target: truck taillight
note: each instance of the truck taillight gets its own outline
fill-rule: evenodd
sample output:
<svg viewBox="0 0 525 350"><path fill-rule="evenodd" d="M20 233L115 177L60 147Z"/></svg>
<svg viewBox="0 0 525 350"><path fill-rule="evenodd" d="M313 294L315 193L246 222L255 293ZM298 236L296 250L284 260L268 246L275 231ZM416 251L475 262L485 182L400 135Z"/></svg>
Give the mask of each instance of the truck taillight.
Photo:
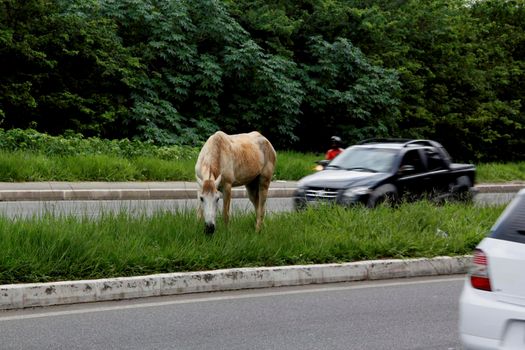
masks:
<svg viewBox="0 0 525 350"><path fill-rule="evenodd" d="M474 256L472 265L470 269L470 281L473 288L482 290L487 291L492 291L490 279L488 272L488 262L486 254L480 249L476 249L474 252Z"/></svg>

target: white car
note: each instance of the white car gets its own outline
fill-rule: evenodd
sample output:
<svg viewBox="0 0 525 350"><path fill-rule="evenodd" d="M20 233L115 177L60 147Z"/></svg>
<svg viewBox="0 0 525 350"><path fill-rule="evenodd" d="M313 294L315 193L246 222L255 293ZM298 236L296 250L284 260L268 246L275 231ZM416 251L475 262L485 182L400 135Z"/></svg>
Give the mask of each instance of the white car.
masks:
<svg viewBox="0 0 525 350"><path fill-rule="evenodd" d="M459 328L461 340L465 349L525 349L525 189L522 189L507 207L493 226L489 235L480 242L475 251L472 266L466 279L460 299L459 308Z"/></svg>

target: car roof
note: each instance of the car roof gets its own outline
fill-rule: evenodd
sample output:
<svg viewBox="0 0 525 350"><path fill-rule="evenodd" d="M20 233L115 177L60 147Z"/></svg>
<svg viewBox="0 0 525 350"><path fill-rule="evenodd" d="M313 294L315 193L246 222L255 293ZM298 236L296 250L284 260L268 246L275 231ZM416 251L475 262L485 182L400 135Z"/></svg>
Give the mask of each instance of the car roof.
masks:
<svg viewBox="0 0 525 350"><path fill-rule="evenodd" d="M411 149L426 149L432 151L437 151L446 162L451 163L452 159L444 147L439 142L426 139L411 139L389 138L375 138L363 140L352 147L388 150L396 150L402 153Z"/></svg>
<svg viewBox="0 0 525 350"><path fill-rule="evenodd" d="M379 145L380 147L384 147L401 148L419 145L419 146L436 147L442 148L442 145L436 141L424 139L410 139L388 138L374 138L372 139L366 139L356 144L359 145Z"/></svg>
<svg viewBox="0 0 525 350"><path fill-rule="evenodd" d="M448 153L440 143L432 140L422 139L409 139L387 138L376 138L372 139L368 139L360 142L353 146L354 147L374 148L379 149L407 150L416 148L417 149L432 149L436 150L441 153L444 158L451 160L451 159Z"/></svg>
<svg viewBox="0 0 525 350"><path fill-rule="evenodd" d="M386 149L384 148L391 149L399 149L404 148L404 144L400 143L371 143L369 144L359 144L354 146L354 147L363 148L375 148Z"/></svg>

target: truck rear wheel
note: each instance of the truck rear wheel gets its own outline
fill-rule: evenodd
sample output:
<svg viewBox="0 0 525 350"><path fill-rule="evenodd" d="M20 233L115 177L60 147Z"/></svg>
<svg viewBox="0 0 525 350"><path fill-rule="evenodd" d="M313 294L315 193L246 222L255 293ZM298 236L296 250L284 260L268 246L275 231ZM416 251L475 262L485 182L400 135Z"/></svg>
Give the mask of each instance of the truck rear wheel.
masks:
<svg viewBox="0 0 525 350"><path fill-rule="evenodd" d="M457 200L464 202L471 202L473 199L473 193L471 190L473 185L471 179L467 176L459 176L456 180L453 186L452 191L453 197Z"/></svg>

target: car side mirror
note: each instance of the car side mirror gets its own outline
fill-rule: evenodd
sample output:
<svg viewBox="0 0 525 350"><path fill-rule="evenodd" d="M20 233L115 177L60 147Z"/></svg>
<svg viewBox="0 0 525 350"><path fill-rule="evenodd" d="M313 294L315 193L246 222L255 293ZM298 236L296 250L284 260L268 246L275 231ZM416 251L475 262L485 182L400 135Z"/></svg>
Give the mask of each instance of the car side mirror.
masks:
<svg viewBox="0 0 525 350"><path fill-rule="evenodd" d="M415 167L412 165L404 165L402 166L401 166L398 172L400 174L402 174L411 173L415 171Z"/></svg>

